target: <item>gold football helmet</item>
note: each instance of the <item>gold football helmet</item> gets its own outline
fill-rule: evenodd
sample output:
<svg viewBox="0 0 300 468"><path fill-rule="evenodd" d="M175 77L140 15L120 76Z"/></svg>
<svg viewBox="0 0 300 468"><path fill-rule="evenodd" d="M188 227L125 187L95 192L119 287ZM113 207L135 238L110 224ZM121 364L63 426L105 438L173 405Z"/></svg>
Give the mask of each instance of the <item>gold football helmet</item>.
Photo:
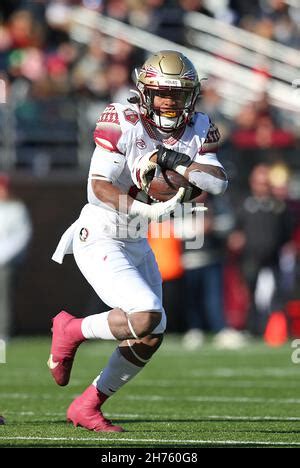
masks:
<svg viewBox="0 0 300 468"><path fill-rule="evenodd" d="M142 67L137 73L137 87L140 97L140 109L145 118L152 125L164 132L171 132L187 124L193 115L196 101L200 94L200 82L195 68L189 59L179 52L170 50L164 50L157 53L148 58ZM155 96L166 98L165 103L163 108L156 106L154 101ZM170 107L166 109L166 101L170 103Z"/></svg>

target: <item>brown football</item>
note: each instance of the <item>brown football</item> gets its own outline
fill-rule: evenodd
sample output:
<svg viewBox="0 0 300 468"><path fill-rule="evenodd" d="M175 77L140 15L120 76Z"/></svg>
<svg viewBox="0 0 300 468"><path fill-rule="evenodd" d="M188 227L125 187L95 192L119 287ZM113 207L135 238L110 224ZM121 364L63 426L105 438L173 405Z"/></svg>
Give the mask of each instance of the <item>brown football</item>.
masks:
<svg viewBox="0 0 300 468"><path fill-rule="evenodd" d="M164 202L172 198L177 192L180 187L186 188L186 192L182 202L187 202L193 200L201 195L202 195L202 190L189 183L187 179L176 172L172 170L162 169L158 166L149 184L148 194L152 199L156 201L160 201ZM203 201L197 198L196 202L201 202Z"/></svg>

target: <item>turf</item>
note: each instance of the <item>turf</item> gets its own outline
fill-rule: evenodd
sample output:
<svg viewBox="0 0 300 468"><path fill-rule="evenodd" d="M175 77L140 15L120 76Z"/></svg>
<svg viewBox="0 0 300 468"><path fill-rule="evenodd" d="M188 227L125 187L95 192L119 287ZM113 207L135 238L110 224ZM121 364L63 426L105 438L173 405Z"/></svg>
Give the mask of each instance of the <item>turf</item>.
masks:
<svg viewBox="0 0 300 468"><path fill-rule="evenodd" d="M300 377L299 366L291 361L292 348L289 344L277 349L268 348L260 342L256 342L240 351L218 351L208 344L200 350L191 352L183 351L178 337L168 337L152 361L138 376L105 404L104 413L125 428L126 432L119 434L96 433L73 427L65 423L65 412L72 399L88 385L105 363L114 345L109 342L84 343L78 352L69 386L61 388L54 384L46 366L50 339L15 339L9 343L7 351L7 364L0 364L0 412L6 419L6 424L0 426L0 447L33 447L172 447L265 446L269 447L300 446Z"/></svg>

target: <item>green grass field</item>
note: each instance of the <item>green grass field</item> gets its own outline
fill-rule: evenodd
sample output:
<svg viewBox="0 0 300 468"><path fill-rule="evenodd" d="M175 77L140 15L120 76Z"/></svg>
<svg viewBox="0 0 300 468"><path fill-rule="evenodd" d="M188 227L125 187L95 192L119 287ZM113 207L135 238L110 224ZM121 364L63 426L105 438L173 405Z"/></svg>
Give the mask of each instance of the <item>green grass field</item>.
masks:
<svg viewBox="0 0 300 468"><path fill-rule="evenodd" d="M0 413L6 417L6 425L0 426L0 446L37 447L161 447L272 446L300 446L300 366L291 362L292 348L288 345L278 349L269 349L261 343L255 343L241 351L218 351L208 345L196 352L184 352L177 337L168 337L152 361L138 376L105 404L103 413L125 428L126 432L119 434L97 433L66 425L65 412L72 399L88 385L105 363L114 345L110 342L96 342L83 344L78 352L69 386L61 388L54 384L46 366L51 338L35 339L16 339L10 342L7 352L7 364L0 364Z"/></svg>

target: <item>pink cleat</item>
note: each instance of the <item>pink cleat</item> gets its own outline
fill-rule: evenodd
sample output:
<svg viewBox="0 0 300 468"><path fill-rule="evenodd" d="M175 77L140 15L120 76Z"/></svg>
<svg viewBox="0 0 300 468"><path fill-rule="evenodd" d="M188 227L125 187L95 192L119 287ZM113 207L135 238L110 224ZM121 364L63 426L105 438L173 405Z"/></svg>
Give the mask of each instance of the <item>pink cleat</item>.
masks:
<svg viewBox="0 0 300 468"><path fill-rule="evenodd" d="M49 359L47 363L51 373L54 379L58 385L63 386L67 385L69 381L74 358L76 352L78 347L85 339L81 331L81 323L83 319L78 319L64 311L62 311L52 319L53 325L52 330L53 334L52 339L52 344Z"/></svg>
<svg viewBox="0 0 300 468"><path fill-rule="evenodd" d="M74 426L81 426L92 431L101 432L123 432L124 428L112 424L112 422L105 418L101 412L100 407L107 397L99 392L94 385L90 385L83 393L72 402L67 411L67 421L74 424Z"/></svg>

